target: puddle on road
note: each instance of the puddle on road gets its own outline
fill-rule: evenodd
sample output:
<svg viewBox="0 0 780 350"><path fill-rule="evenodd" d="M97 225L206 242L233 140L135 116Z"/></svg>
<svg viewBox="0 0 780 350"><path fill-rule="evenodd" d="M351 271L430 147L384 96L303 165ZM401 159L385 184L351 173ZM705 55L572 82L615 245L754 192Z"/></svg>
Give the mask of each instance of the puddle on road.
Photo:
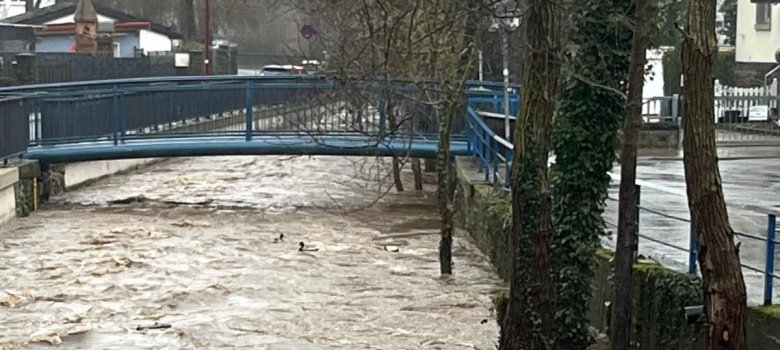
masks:
<svg viewBox="0 0 780 350"><path fill-rule="evenodd" d="M208 349L231 348L262 349L493 349L499 332L490 310L490 293L503 286L485 257L460 235L454 248L456 276L442 280L438 273L435 195L411 193L385 195L374 207L347 215L332 214L362 207L377 200L376 183L365 173L355 174L358 161L335 158L230 157L170 160L141 171L111 178L55 199L55 204L20 221L0 235L0 321L5 328L0 336L0 349L47 349L56 344L62 349ZM169 329L136 331L136 327L170 323ZM315 252L297 252L298 241L319 249ZM281 232L286 241L273 243ZM122 201L142 196L144 201ZM194 203L188 207L171 203Z"/></svg>

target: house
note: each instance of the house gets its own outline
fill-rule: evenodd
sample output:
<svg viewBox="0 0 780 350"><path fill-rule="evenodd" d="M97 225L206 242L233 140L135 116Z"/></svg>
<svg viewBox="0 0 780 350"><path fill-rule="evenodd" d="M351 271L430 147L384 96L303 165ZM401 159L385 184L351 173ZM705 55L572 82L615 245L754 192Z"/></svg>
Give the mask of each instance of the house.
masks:
<svg viewBox="0 0 780 350"><path fill-rule="evenodd" d="M737 84L743 86L763 86L764 76L777 65L776 53L780 48L780 6L767 3L760 3L762 0L738 0L737 11L736 52L735 51L736 68L735 66Z"/></svg>
<svg viewBox="0 0 780 350"><path fill-rule="evenodd" d="M27 53L35 51L36 38L35 31L38 27L29 25L8 24L0 23L0 53Z"/></svg>
<svg viewBox="0 0 780 350"><path fill-rule="evenodd" d="M37 40L36 52L107 52L116 57L133 57L140 53L171 51L180 44L183 36L168 27L126 14L107 7L94 6L91 0L79 0L78 3L70 2L59 2L53 5L7 18L3 22L16 24L39 25L44 27L36 31Z"/></svg>

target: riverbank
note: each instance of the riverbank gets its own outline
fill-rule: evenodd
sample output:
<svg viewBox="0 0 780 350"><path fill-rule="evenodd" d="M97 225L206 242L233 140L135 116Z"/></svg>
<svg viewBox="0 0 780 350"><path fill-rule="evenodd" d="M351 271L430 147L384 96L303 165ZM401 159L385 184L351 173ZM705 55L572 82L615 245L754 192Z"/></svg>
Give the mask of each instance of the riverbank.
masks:
<svg viewBox="0 0 780 350"><path fill-rule="evenodd" d="M666 268L655 262L647 261L634 266L635 285L632 294L634 312L634 338L640 342L641 349L660 350L684 350L703 349L700 324L687 324L683 310L685 306L702 305L700 280ZM458 185L457 207L462 223L480 248L496 267L501 277L508 281L511 271L509 239L511 220L511 199L502 192L495 191L491 184L480 181L482 177L476 171L471 158L461 156L457 159ZM597 256L596 274L592 282L592 296L589 315L592 327L602 331L607 330L609 310L608 306L612 291L610 280L612 269L612 253L604 248ZM767 308L757 307L749 309L749 349L761 350L780 348L780 341L776 336L780 331L780 309L776 306ZM503 299L499 297L494 301L500 305Z"/></svg>

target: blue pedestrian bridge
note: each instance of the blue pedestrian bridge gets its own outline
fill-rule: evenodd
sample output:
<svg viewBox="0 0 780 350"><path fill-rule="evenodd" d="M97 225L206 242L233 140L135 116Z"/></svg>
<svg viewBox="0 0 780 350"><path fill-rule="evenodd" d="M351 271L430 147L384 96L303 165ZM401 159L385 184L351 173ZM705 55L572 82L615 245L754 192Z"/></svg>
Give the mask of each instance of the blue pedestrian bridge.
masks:
<svg viewBox="0 0 780 350"><path fill-rule="evenodd" d="M441 112L438 83L405 80L341 81L318 77L199 76L122 79L19 86L0 88L0 159L19 157L38 160L44 164L86 161L137 158L226 155L314 155L435 157L438 149L438 126ZM495 133L484 119L503 111L504 93L501 83L470 81L464 91L468 103L454 120L451 142L452 155L476 155L486 165L495 158ZM520 97L514 85L509 96L511 114L517 113Z"/></svg>

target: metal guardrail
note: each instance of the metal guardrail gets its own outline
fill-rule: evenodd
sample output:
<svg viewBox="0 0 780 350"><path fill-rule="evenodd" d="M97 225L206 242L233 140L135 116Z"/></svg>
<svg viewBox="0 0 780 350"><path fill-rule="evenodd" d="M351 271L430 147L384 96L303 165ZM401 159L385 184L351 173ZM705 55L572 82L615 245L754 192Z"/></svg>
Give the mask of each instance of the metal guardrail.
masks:
<svg viewBox="0 0 780 350"><path fill-rule="evenodd" d="M637 213L637 221L636 225L638 238L639 237L667 247L688 253L688 273L695 276L698 272L698 244L696 235L691 220L684 218L664 213L664 212L641 206L640 204L641 192L641 186L637 185L635 192L636 193ZM745 269L753 271L764 275L764 305L768 306L773 303L773 290L774 280L780 278L775 272L775 253L778 242L776 233L777 231L777 217L775 213L767 213L767 226L766 230L767 236L763 237L739 232L734 232L735 236L760 242L764 242L766 254L765 259L764 269L759 268L742 263L741 266ZM662 217L668 219L689 224L689 247L682 247L641 234L639 223L640 213L644 212ZM617 198L608 197L607 199L614 202L619 202Z"/></svg>
<svg viewBox="0 0 780 350"><path fill-rule="evenodd" d="M511 185L511 162L513 151L513 145L497 135L489 127L482 119L482 116L491 117L494 113L477 111L471 104L467 111L467 118L469 129L467 135L473 155L479 162L485 174L485 181L492 181L495 186L502 182L505 190L509 190ZM766 256L763 269L743 264L743 268L760 273L764 275L764 305L772 305L774 280L780 278L775 272L775 255L778 242L777 237L777 217L780 213L767 213L767 236L763 237L739 232L735 232L736 236L765 243ZM688 273L697 274L698 255L696 235L692 225L690 225L689 247L683 247L641 234L639 223L640 213L643 212L690 224L692 220L668 214L658 210L642 206L640 202L641 194L641 187L637 186L636 194L637 214L637 233L640 238L677 250L688 252ZM501 180L500 166L505 166L505 173ZM617 201L617 199L608 196L608 200Z"/></svg>
<svg viewBox="0 0 780 350"><path fill-rule="evenodd" d="M476 112L470 105L467 109L466 116L468 126L467 131L467 139L472 149L473 155L478 159L485 175L485 181L492 181L495 186L502 185L505 189L509 189L511 185L511 163L513 155L513 145L496 134L485 122L479 114L484 112ZM503 165L504 169L503 181L500 172Z"/></svg>

